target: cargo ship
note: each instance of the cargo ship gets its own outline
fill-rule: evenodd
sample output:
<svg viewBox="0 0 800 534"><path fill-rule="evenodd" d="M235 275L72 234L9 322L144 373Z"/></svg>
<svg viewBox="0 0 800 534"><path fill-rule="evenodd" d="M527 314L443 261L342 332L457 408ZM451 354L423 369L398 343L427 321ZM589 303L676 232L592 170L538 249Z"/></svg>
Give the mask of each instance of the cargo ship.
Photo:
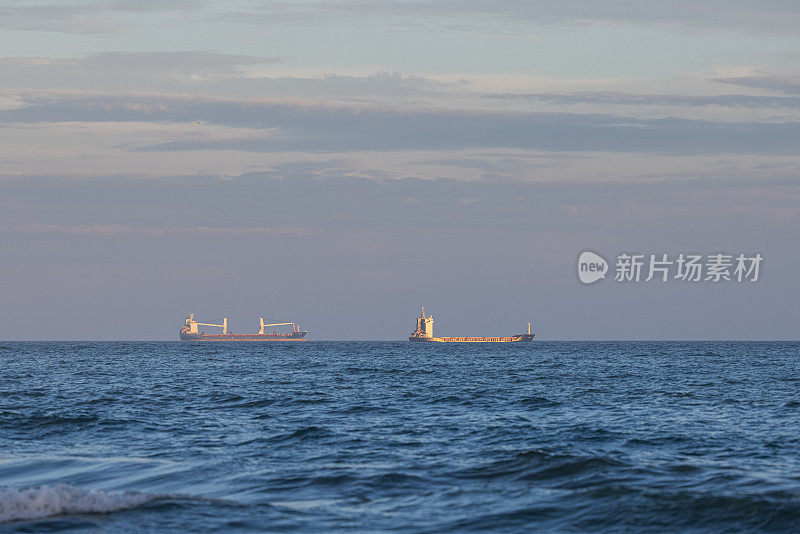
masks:
<svg viewBox="0 0 800 534"><path fill-rule="evenodd" d="M533 340L534 335L531 330L531 322L528 323L528 332L526 333L501 337L433 337L433 317L425 315L424 306L420 315L417 319L417 323L416 328L409 338L409 341L416 342L431 342L448 343L452 342L475 343L523 342L529 342Z"/></svg>
<svg viewBox="0 0 800 534"><path fill-rule="evenodd" d="M190 312L187 316L185 323L179 332L180 341L304 341L307 331L301 330L299 326L292 322L270 323L264 323L263 317L259 318L260 326L259 332L255 334L236 334L228 331L228 322L227 317L223 318L222 324L199 323L195 319L194 314ZM218 327L222 329L222 333L214 334L199 331L198 326ZM291 325L291 332L279 332L275 330L267 333L264 328Z"/></svg>

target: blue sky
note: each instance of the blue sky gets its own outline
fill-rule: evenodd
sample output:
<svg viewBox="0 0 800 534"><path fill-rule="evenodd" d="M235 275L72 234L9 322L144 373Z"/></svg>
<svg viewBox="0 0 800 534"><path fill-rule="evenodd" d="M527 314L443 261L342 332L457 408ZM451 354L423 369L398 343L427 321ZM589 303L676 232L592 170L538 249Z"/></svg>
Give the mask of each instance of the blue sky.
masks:
<svg viewBox="0 0 800 534"><path fill-rule="evenodd" d="M435 314L441 335L498 335L520 330L532 319L541 339L796 339L800 216L800 36L800 9L789 1L619 2L464 1L98 2L0 2L0 286L5 304L0 311L0 339L171 339L189 308L210 321L226 314L237 331L255 330L258 317L300 321L316 339L401 339L407 335L420 304ZM765 258L763 278L755 284L578 284L574 262L585 248L604 253L761 252Z"/></svg>

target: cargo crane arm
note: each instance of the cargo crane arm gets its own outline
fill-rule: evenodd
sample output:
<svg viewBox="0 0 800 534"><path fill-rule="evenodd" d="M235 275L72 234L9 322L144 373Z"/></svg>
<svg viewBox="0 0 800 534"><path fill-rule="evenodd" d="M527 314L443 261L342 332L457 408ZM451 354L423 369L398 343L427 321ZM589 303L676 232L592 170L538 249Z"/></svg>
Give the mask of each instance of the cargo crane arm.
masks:
<svg viewBox="0 0 800 534"><path fill-rule="evenodd" d="M265 327L273 326L292 325L292 331L294 332L298 330L296 327L294 322L271 323L269 324L264 323L263 318L259 318L260 320L260 326L259 335L263 335Z"/></svg>
<svg viewBox="0 0 800 534"><path fill-rule="evenodd" d="M189 333L195 334L199 333L198 332L197 326L204 326L219 327L223 329L223 334L227 334L227 317L223 318L222 324L199 323L194 320L194 314L190 313L186 320L186 324L189 330Z"/></svg>

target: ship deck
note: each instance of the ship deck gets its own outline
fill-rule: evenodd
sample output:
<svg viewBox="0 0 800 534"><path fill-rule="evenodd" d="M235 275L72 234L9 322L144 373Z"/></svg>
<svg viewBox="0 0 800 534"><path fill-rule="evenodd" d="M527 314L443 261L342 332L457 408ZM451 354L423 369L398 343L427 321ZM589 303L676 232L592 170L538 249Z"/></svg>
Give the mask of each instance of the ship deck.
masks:
<svg viewBox="0 0 800 534"><path fill-rule="evenodd" d="M412 341L442 343L492 343L515 342L525 342L532 341L534 334L519 334L521 335L494 337L432 337L428 338L424 337L415 337L413 336L408 339Z"/></svg>
<svg viewBox="0 0 800 534"><path fill-rule="evenodd" d="M297 332L299 333L280 334L189 334L181 333L179 338L183 341L258 341L262 342L285 341L305 341L305 336L307 332Z"/></svg>

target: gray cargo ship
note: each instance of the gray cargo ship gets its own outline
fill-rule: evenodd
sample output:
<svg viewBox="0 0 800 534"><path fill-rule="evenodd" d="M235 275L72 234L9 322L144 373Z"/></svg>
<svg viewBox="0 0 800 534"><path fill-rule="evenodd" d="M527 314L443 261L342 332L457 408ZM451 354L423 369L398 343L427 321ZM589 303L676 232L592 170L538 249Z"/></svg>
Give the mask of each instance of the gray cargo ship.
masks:
<svg viewBox="0 0 800 534"><path fill-rule="evenodd" d="M254 334L235 334L228 331L228 324L227 317L223 318L222 324L199 323L194 319L194 314L190 312L187 316L185 323L179 332L180 341L304 341L307 331L301 330L299 326L292 322L270 323L264 323L263 317L259 318L260 328L259 332ZM199 326L217 327L222 329L222 333L210 334L199 330ZM264 329L277 326L291 326L291 332L279 332L275 330L268 332Z"/></svg>

